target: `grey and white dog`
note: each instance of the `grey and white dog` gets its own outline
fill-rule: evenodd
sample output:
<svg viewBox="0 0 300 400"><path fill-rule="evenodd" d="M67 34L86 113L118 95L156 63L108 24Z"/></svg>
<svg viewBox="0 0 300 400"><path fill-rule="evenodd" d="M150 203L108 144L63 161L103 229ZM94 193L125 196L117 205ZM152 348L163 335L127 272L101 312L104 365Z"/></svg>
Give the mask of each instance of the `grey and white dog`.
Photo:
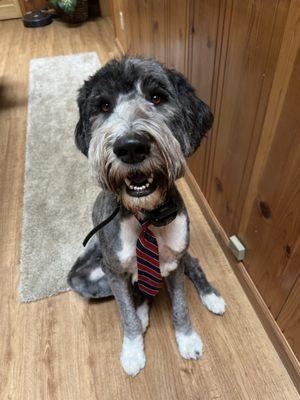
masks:
<svg viewBox="0 0 300 400"><path fill-rule="evenodd" d="M187 251L189 243L189 218L183 201L175 185L175 181L184 175L186 158L195 152L202 138L212 125L213 117L207 105L196 97L194 90L180 73L166 68L153 60L124 57L120 60L112 60L87 81L80 90L78 100L80 118L75 131L76 145L88 158L93 176L102 189L95 202L92 217L95 226L109 216L120 203L120 210L116 217L91 239L85 251L77 260L68 277L69 286L86 298L102 298L113 295L119 306L124 332L124 339L121 354L121 364L127 374L134 376L145 366L143 335L148 325L149 301L141 296L136 296L133 282L137 281L136 244L141 228L137 216L142 217L149 211L154 210L169 197L177 206L177 216L173 221L162 227L150 226L158 241L161 274L164 278L171 298L176 339L181 356L186 359L199 359L202 354L202 341L193 328L190 320L184 287L184 272L193 281L205 306L215 314L224 314L225 302L216 290L210 285L197 261Z"/></svg>

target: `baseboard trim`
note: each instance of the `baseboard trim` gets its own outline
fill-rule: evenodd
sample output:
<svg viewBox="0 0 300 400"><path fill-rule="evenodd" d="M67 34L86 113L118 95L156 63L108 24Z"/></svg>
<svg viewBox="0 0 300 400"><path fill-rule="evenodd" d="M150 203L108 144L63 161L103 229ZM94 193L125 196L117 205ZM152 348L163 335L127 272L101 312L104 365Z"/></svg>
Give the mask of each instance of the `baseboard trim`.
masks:
<svg viewBox="0 0 300 400"><path fill-rule="evenodd" d="M211 228L215 236L222 248L232 268L243 288L247 296L255 310L264 328L277 352L289 374L296 388L300 393L300 364L287 341L264 301L242 262L237 262L228 247L229 239L227 235L214 214L203 194L190 170L188 168L185 178L199 206Z"/></svg>

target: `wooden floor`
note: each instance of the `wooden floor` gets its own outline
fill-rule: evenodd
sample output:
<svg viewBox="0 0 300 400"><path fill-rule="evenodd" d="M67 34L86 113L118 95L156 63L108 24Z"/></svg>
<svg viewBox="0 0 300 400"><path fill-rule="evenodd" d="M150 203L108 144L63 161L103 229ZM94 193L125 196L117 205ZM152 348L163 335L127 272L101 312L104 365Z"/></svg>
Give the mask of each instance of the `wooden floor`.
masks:
<svg viewBox="0 0 300 400"><path fill-rule="evenodd" d="M20 253L20 235L22 220L22 198L27 100L28 66L30 58L76 53L86 51L97 51L102 64L118 52L113 43L112 28L107 20L92 21L75 28L69 28L57 21L51 25L40 29L24 29L20 20L0 22L0 233L0 272L0 400L20 400L135 399L139 400L156 399L249 399L253 400L284 399L291 400L300 398L292 382L205 220L185 183L180 185L192 217L192 252L199 257L209 278L223 294L228 305L228 310L224 317L216 317L203 308L192 285L187 281L188 296L192 320L204 343L204 355L201 361L187 362L180 358L175 342L171 323L170 304L165 292L160 293L152 310L151 322L145 341L147 360L146 368L134 379L126 377L120 368L119 357L122 335L118 312L115 301L89 304L71 292L34 303L20 304L18 298L18 268Z"/></svg>

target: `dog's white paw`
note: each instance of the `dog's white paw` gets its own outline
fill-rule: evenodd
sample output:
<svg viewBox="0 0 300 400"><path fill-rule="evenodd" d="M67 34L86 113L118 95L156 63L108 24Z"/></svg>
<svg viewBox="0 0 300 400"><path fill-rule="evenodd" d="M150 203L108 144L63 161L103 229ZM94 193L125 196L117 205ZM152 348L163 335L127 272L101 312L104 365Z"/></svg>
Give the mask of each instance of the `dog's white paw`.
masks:
<svg viewBox="0 0 300 400"><path fill-rule="evenodd" d="M175 333L179 351L182 357L186 359L199 359L202 355L202 351L203 345L200 336L193 330L191 333L187 334L182 333L177 331Z"/></svg>
<svg viewBox="0 0 300 400"><path fill-rule="evenodd" d="M149 306L147 302L143 302L137 309L137 314L141 322L142 326L143 333L145 332L149 324Z"/></svg>
<svg viewBox="0 0 300 400"><path fill-rule="evenodd" d="M125 336L124 337L120 359L121 360L121 364L124 370L128 375L133 376L137 375L140 370L144 368L146 360L145 357L143 341L143 336L139 334L136 338L132 339Z"/></svg>
<svg viewBox="0 0 300 400"><path fill-rule="evenodd" d="M93 282L99 280L105 275L101 267L98 267L94 269L90 272L88 279Z"/></svg>
<svg viewBox="0 0 300 400"><path fill-rule="evenodd" d="M201 296L202 303L203 303L206 308L215 314L221 315L224 314L226 308L226 304L224 300L221 296L219 296L214 293L209 293L209 294Z"/></svg>

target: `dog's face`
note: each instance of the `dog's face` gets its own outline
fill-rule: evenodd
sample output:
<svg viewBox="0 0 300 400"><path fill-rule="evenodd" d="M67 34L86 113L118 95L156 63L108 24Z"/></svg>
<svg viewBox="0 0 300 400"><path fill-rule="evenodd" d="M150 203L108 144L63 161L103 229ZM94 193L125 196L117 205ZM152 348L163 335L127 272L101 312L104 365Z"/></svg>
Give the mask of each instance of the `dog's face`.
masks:
<svg viewBox="0 0 300 400"><path fill-rule="evenodd" d="M86 82L80 90L78 100L80 116L75 133L77 147L88 157L93 175L100 186L117 194L125 207L135 212L143 209L152 210L163 200L167 190L179 177L183 176L185 168L185 159L197 149L202 138L212 125L213 117L207 105L196 97L193 89L181 74L166 68L152 60L124 58L120 61L114 60L108 63Z"/></svg>

